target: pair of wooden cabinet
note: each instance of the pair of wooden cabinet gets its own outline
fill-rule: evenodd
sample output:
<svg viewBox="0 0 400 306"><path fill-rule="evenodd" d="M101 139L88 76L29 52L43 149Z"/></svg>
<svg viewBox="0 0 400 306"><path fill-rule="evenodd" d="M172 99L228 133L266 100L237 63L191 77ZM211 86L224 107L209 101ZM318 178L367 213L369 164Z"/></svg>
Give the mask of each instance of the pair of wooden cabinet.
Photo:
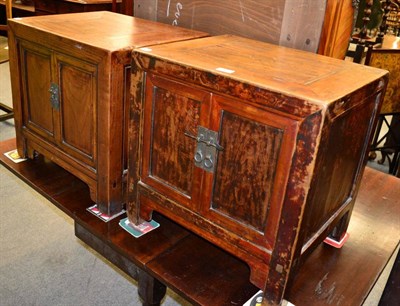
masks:
<svg viewBox="0 0 400 306"><path fill-rule="evenodd" d="M72 14L41 16L10 20L9 43L12 89L18 151L21 156L34 157L35 152L42 154L86 182L90 188L91 196L104 213L112 214L121 210L124 200L127 152L126 146L128 108L130 97L129 93L131 58L132 48L204 36L204 33L183 29L109 12L91 12Z"/></svg>
<svg viewBox="0 0 400 306"><path fill-rule="evenodd" d="M206 34L107 12L42 16L9 21L10 61L18 153L33 158L37 151L88 183L92 198L103 212L111 214L120 210L127 194L129 219L135 223L151 218L151 211L156 210L245 261L251 268L251 281L263 290L267 303L276 304L281 301L288 283L305 256L330 233L337 240L346 230L365 164L369 141L387 82L386 71L233 36L202 37Z"/></svg>
<svg viewBox="0 0 400 306"><path fill-rule="evenodd" d="M252 282L262 290L268 304L279 304L289 281L307 253L330 234L339 241L346 230L365 164L371 136L387 82L387 72L322 56L232 36L218 36L168 44L147 49L136 49L133 54L131 118L129 132L129 197L128 214L131 221L137 223L151 218L152 211L158 211L245 261L250 266Z"/></svg>

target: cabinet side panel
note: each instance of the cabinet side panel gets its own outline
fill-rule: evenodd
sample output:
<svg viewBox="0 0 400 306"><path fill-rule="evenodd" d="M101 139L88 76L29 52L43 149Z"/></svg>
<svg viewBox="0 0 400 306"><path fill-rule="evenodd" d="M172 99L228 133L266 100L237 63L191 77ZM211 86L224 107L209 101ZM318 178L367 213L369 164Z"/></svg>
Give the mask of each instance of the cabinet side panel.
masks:
<svg viewBox="0 0 400 306"><path fill-rule="evenodd" d="M217 169L215 175L215 183L211 208L240 222L250 225L260 231L264 231L268 213L278 159L283 135L282 130L224 111L222 119L220 141L225 150L219 152Z"/></svg>
<svg viewBox="0 0 400 306"><path fill-rule="evenodd" d="M200 121L200 112L201 102L166 90L155 86L154 94L151 161L151 175L162 181L168 185L173 186L181 192L189 196L191 195L193 176L193 153L195 150L196 143L192 138L185 136L185 132L193 135L197 135L197 127Z"/></svg>
<svg viewBox="0 0 400 306"><path fill-rule="evenodd" d="M307 228L306 230L308 234L305 241L311 238L319 229L332 215L338 209L354 197L355 184L357 183L357 175L359 171L360 164L364 159L364 147L367 140L371 117L376 104L372 101L368 101L372 103L364 103L344 113L340 116L335 118L333 122L327 121L324 126L321 142L319 156L309 196ZM373 100L377 97L373 96L369 99Z"/></svg>
<svg viewBox="0 0 400 306"><path fill-rule="evenodd" d="M24 123L37 133L45 137L54 135L53 116L53 110L50 101L50 94L49 92L51 80L51 61L50 54L45 52L40 52L37 50L31 50L28 48L23 47L22 53L23 55L23 79L25 80L24 97Z"/></svg>

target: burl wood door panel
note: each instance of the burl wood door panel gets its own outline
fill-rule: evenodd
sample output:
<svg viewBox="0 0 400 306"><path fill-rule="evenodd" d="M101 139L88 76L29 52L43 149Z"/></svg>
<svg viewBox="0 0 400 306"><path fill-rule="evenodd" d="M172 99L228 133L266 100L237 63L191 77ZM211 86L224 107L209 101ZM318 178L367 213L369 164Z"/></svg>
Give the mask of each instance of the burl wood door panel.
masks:
<svg viewBox="0 0 400 306"><path fill-rule="evenodd" d="M293 154L298 124L295 120L246 104L242 101L213 94L212 103L212 112L210 118L210 129L218 132L219 138L218 143L223 148L218 151L214 173L205 173L201 213L208 219L247 239L270 249L273 242L279 220L279 215L284 197L284 193Z"/></svg>
<svg viewBox="0 0 400 306"><path fill-rule="evenodd" d="M56 136L55 123L56 118L54 117L53 110L50 99L50 93L49 91L52 78L52 67L51 52L47 49L25 41L21 41L20 45L21 63L21 70L22 78L26 82L22 82L23 90L22 94L23 98L23 125L32 131L44 138L53 141Z"/></svg>
<svg viewBox="0 0 400 306"><path fill-rule="evenodd" d="M198 201L202 172L193 165L193 153L197 145L189 135L197 135L197 126L205 123L209 94L203 91L195 89L154 76L147 78L146 86L148 94L145 101L145 116L143 144L144 148L143 163L143 182L167 194L170 198L190 207L195 207Z"/></svg>
<svg viewBox="0 0 400 306"><path fill-rule="evenodd" d="M64 151L91 166L95 168L96 154L96 141L97 137L96 133L97 125L97 66L77 59L60 54L56 54L55 58L57 70L57 79L59 85L60 105L59 113L60 117L60 145Z"/></svg>
<svg viewBox="0 0 400 306"><path fill-rule="evenodd" d="M294 148L298 122L277 114L261 112L257 107L249 105L243 106L239 100L225 97L153 75L146 79L146 90L148 94L145 99L144 126L143 182L169 198L189 208L196 213L249 240L269 248L273 244ZM207 171L195 162L196 158L207 159L207 152L198 157L201 129L207 129L218 134L219 150L208 162L214 163L213 172Z"/></svg>

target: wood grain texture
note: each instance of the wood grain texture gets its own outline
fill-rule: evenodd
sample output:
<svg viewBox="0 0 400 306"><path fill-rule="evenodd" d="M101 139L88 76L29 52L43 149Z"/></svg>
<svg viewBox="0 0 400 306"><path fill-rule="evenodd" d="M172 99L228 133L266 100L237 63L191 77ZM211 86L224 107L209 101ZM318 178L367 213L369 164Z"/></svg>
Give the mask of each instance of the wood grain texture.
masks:
<svg viewBox="0 0 400 306"><path fill-rule="evenodd" d="M24 106L24 120L31 128L44 137L52 138L56 133L53 120L53 112L50 101L49 85L52 77L50 52L46 49L30 48L29 44L27 45L23 44L20 51L25 55L24 61L21 63L23 76L26 81L23 88L22 94L26 103ZM30 74L29 71L38 71L42 77L40 78Z"/></svg>
<svg viewBox="0 0 400 306"><path fill-rule="evenodd" d="M231 96L234 92L221 81L225 79L240 82L234 87L238 92L241 88L239 99L251 94L256 102L258 98L272 107L282 104L286 107L294 106L291 110L283 110L291 113L300 112L307 110L304 100L311 102L309 107L317 105L328 105L333 102L386 74L384 70L379 70L345 61L340 61L324 56L317 56L311 53L273 45L233 36L224 35L220 36L198 39L193 41L179 42L162 46L153 46L152 51L147 53L139 49L137 52L142 54L143 59L151 55L160 57L165 62L165 68L161 65L154 67L161 73L168 73L168 70L177 69L174 73L176 78L189 79L197 78L196 83L218 90L225 90L227 95ZM201 71L207 71L211 74L205 78L201 79L192 72L192 77L180 63L190 63L190 68L195 68ZM275 95L263 96L263 89L281 94L279 101ZM226 73L215 70L220 67L234 71L234 73ZM251 85L259 88L256 92L246 89ZM147 68L149 64L147 61L142 63L143 67ZM239 83L246 79L246 85ZM245 60L247 65L242 65ZM349 80L347 83L342 80Z"/></svg>
<svg viewBox="0 0 400 306"><path fill-rule="evenodd" d="M59 135L63 149L69 154L85 160L85 162L95 168L97 161L97 135L96 128L98 124L95 114L97 113L97 81L96 77L97 73L97 65L92 64L63 56L56 56L59 86L60 90L59 96L62 103L58 111L60 114L60 128Z"/></svg>
<svg viewBox="0 0 400 306"><path fill-rule="evenodd" d="M181 192L189 196L191 195L193 176L193 165L192 160L196 145L195 141L184 134L189 133L197 136L197 127L199 123L201 101L198 101L169 92L161 88L155 88L152 113L153 120L152 133L151 169L149 170L152 176L168 184L172 184Z"/></svg>
<svg viewBox="0 0 400 306"><path fill-rule="evenodd" d="M311 52L316 53L320 43L321 32L323 29L324 18L326 14L326 4L331 0L307 1L296 1L286 0L285 4L279 41L279 45Z"/></svg>
<svg viewBox="0 0 400 306"><path fill-rule="evenodd" d="M35 151L45 155L90 185L92 199L97 203L101 211L110 214L120 211L125 200L126 178L124 172L127 165L127 133L130 95L129 91L131 54L132 48L180 40L184 40L207 35L203 33L179 28L109 12L93 12L89 13L62 14L10 20L10 49L13 95L13 103L16 115L16 126L18 149L21 156L33 156ZM59 90L60 106L51 106L49 91L51 84L57 85Z"/></svg>
<svg viewBox="0 0 400 306"><path fill-rule="evenodd" d="M220 134L220 143L224 150L219 154L212 200L211 209L251 226L262 232L266 226L268 212L270 208L270 204L278 158L280 151L283 131L266 125L261 124L228 112L223 112Z"/></svg>
<svg viewBox="0 0 400 306"><path fill-rule="evenodd" d="M313 1L294 1L290 0L278 1L234 0L236 1L222 0L215 1L207 0L155 0L147 1L140 0L135 2L135 16L177 26L204 31L214 35L231 34L271 43L308 51L315 52L318 48L325 11L325 0Z"/></svg>
<svg viewBox="0 0 400 306"><path fill-rule="evenodd" d="M398 226L398 216L400 212L398 201L400 194L400 179L366 167L348 230L351 236L342 249L338 250L322 244L314 251L304 264L293 285L287 297L291 302L297 305L362 305L369 291L373 286L379 276L373 272L383 269L387 263L379 260L383 257L390 258L399 242L400 230Z"/></svg>
<svg viewBox="0 0 400 306"><path fill-rule="evenodd" d="M148 234L146 239L135 239L117 225L117 220L105 223L86 211L86 207L92 205L87 186L70 173L43 157L16 164L2 154L16 148L15 138L0 143L0 163L22 180L74 219L77 236L102 255L133 278L137 276L137 267L144 263L146 271L185 298L194 305L207 305L214 304L223 305L236 304L241 305L259 290L248 281L249 270L246 264L202 239L187 232L182 228L155 213L154 217L162 224L160 228ZM290 291L284 297L295 305L328 306L333 304L354 306L362 304L399 243L400 230L398 226L400 187L400 179L367 167L364 173L349 228L350 238L342 249L338 250L321 243L299 270Z"/></svg>
<svg viewBox="0 0 400 306"><path fill-rule="evenodd" d="M319 44L318 53L324 55L340 59L344 59L347 51L352 33L354 20L354 10L351 0L327 0L324 22Z"/></svg>
<svg viewBox="0 0 400 306"><path fill-rule="evenodd" d="M285 1L272 0L274 1L237 0L233 1L227 0L212 1L208 0L204 1L190 0L159 0L155 1L138 1L135 5L139 7L135 12L135 16L181 27L193 29L206 32L212 35L233 34L273 43L278 43L282 24L282 20Z"/></svg>
<svg viewBox="0 0 400 306"><path fill-rule="evenodd" d="M320 229L321 225L329 219L333 212L337 210L344 204L354 200L356 193L355 187L353 184L359 174L359 161L363 159L365 155L366 140L359 137L356 135L367 135L369 130L373 124L371 121L371 115L376 111L375 98L373 95L361 105L343 113L332 122L326 121L323 130L321 142L321 147L323 160L318 160L316 166L316 172L319 175L314 178L315 181L311 188L309 197L310 205L305 217L306 240L310 239ZM321 190L325 190L325 194L321 195Z"/></svg>
<svg viewBox="0 0 400 306"><path fill-rule="evenodd" d="M198 37L203 37L207 33L182 28L178 28L171 26L137 18L133 18L129 16L102 11L103 12L93 12L70 14L64 14L45 16L37 16L33 18L25 18L14 22L14 27L29 26L37 28L28 30L32 33L39 31L49 32L59 37L59 44L71 38L82 44L110 51L115 51L126 48L127 46L136 47L161 44L167 42ZM64 26L68 23L68 27Z"/></svg>
<svg viewBox="0 0 400 306"><path fill-rule="evenodd" d="M244 261L250 266L250 281L263 291L268 304L278 305L305 258L331 233L338 241L347 229L367 155L370 140L387 81L387 72L314 54L227 35L157 46L150 49L136 49L133 55L136 75L141 69L147 85L136 92L139 103L137 112L144 145L131 155L142 157L142 173L136 169L131 173L137 180L137 188L133 188L127 214L132 221L138 213L143 219L150 219L153 211L163 214ZM163 156L176 156L181 142L176 138L166 146L151 146L148 141L156 130L170 131L176 124L176 120L160 120L164 115L155 115L151 108L177 93L185 103L170 103L174 110L165 107L168 118L181 117L185 110L189 116L182 121L192 130L198 124L217 133L214 137L222 147L212 158L217 161L217 172L210 172L201 167L195 167L191 189L194 196L186 197L169 186L176 184L173 176L165 177L173 180L160 185L151 178L150 157L155 150L161 149ZM198 98L199 122L192 117L193 109L187 102L194 96L210 97L210 101ZM199 149L213 146L197 139ZM188 173L181 173L178 180L185 177ZM158 96L154 93L162 89L163 94ZM139 137L135 132L133 141ZM167 142L170 137L162 136ZM185 170L172 167L177 171ZM139 83L132 87L139 88Z"/></svg>

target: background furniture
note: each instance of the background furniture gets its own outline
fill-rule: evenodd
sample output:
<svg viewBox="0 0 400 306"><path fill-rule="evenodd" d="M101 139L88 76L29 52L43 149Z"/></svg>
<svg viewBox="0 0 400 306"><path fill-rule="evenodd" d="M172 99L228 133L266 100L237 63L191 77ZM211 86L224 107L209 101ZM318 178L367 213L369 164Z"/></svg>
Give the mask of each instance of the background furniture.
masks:
<svg viewBox="0 0 400 306"><path fill-rule="evenodd" d="M45 155L81 179L89 185L92 197L103 213L112 214L121 210L124 201L126 158L126 119L129 113L131 52L134 47L154 45L172 41L189 39L206 35L203 33L137 19L129 16L108 12L91 12L85 13L49 15L10 21L9 39L11 79L18 152L21 156L34 158L36 153Z"/></svg>
<svg viewBox="0 0 400 306"><path fill-rule="evenodd" d="M354 8L351 0L287 1L276 0L270 1L244 0L240 1L220 0L216 1L210 0L205 1L193 0L134 0L134 12L135 16L147 19L203 31L213 35L232 34L284 46L318 53L338 58L344 58L353 27Z"/></svg>
<svg viewBox="0 0 400 306"><path fill-rule="evenodd" d="M12 7L12 16L15 17L24 17L31 16L35 15L34 10L34 6L20 3L16 3L15 1L11 1ZM6 8L6 0L0 0L0 23L2 24L6 24L7 17ZM6 35L5 31L2 35Z"/></svg>
<svg viewBox="0 0 400 306"><path fill-rule="evenodd" d="M168 217L248 263L251 270L250 281L263 290L268 303L279 304L289 280L306 256L330 233L338 241L342 239L348 224L368 152L370 139L387 80L388 72L306 52L263 43L234 36L225 35L155 46L150 50L135 49L131 89L135 93L129 130L128 203L129 220L136 224L150 219L153 210Z"/></svg>
<svg viewBox="0 0 400 306"><path fill-rule="evenodd" d="M0 121L2 121L10 119L14 117L13 109L6 105L0 102L0 110L4 112L5 112L5 114L1 114L0 117ZM6 0L5 4L6 12L6 19L12 18L12 1L10 0ZM5 24L0 24L0 31L8 32L7 31L8 29L7 20ZM4 52L3 49L2 52Z"/></svg>
<svg viewBox="0 0 400 306"><path fill-rule="evenodd" d="M69 13L83 12L98 11L112 11L117 12L120 8L120 0L118 4L113 6L113 0L86 0L82 1L70 0L33 0L36 15L60 14Z"/></svg>
<svg viewBox="0 0 400 306"><path fill-rule="evenodd" d="M382 107L380 111L378 124L371 147L371 153L378 151L382 153L382 159L378 162L383 163L387 157L389 161L389 173L395 175L399 175L400 153L400 37L386 34L381 44L377 44L370 48L369 55L366 64L374 67L389 70L389 80ZM383 129L388 131L382 135L380 134Z"/></svg>

